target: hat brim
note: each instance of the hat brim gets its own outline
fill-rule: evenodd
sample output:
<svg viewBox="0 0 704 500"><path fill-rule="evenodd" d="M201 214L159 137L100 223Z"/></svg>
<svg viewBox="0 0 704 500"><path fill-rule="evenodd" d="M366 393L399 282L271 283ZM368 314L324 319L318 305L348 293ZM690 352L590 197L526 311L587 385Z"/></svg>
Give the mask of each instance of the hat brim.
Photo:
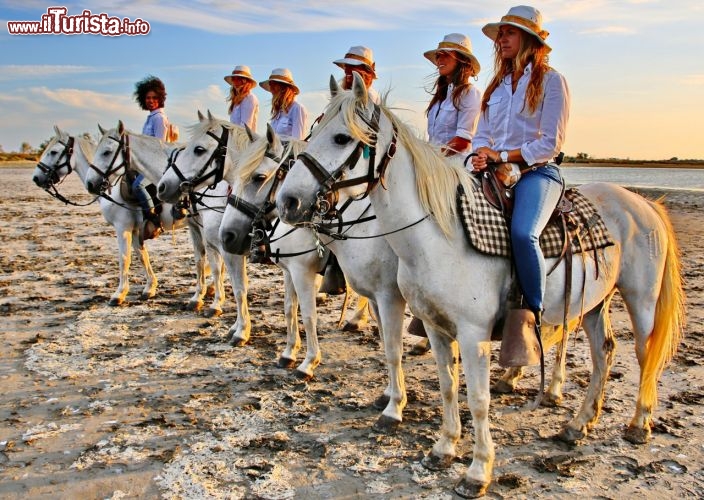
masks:
<svg viewBox="0 0 704 500"><path fill-rule="evenodd" d="M257 83L255 79L252 77L247 76L243 75L228 75L224 77L224 79L228 84L232 85L233 83L233 79L234 77L238 77Z"/></svg>
<svg viewBox="0 0 704 500"><path fill-rule="evenodd" d="M270 78L270 79L265 81L259 82L259 86L263 88L265 90L269 92L271 92L269 82L276 82L284 84L289 86L293 88L295 93L299 95L300 91L296 85L292 83L282 80L274 78Z"/></svg>
<svg viewBox="0 0 704 500"><path fill-rule="evenodd" d="M362 66L375 75L376 75L375 70L368 64L362 61L354 59L348 58L333 61L334 64L343 69L346 66Z"/></svg>
<svg viewBox="0 0 704 500"><path fill-rule="evenodd" d="M472 54L468 52L462 51L456 49L446 48L438 49L431 50L424 52L424 57L434 64L436 64L436 56L438 52L456 52L461 54L468 58L471 62L472 66L475 70L475 75L480 72L481 66L477 58Z"/></svg>
<svg viewBox="0 0 704 500"><path fill-rule="evenodd" d="M533 36L543 45L546 47L549 53L552 49L546 42L544 39L539 36L533 31L526 27L516 23L510 22L498 22L496 23L490 23L486 25L482 28L482 32L493 41L496 41L500 27L504 25L508 25L516 27Z"/></svg>

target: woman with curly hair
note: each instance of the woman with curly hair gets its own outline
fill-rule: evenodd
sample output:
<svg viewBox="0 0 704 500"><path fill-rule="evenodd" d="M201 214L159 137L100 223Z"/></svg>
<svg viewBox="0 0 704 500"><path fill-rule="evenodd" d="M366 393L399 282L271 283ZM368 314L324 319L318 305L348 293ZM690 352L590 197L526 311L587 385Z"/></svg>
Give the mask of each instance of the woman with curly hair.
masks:
<svg viewBox="0 0 704 500"><path fill-rule="evenodd" d="M257 117L259 109L259 103L257 97L251 92L257 83L251 74L250 67L243 65L237 65L231 73L223 78L230 86L229 95L227 99L228 104L228 113L231 123L241 126L248 126L251 130L256 132L257 121Z"/></svg>
<svg viewBox="0 0 704 500"><path fill-rule="evenodd" d="M143 127L142 134L165 140L168 126L168 120L163 108L167 95L165 86L159 78L153 76L149 76L135 84L134 98L141 108L149 112ZM151 196L146 189L148 182L142 174L137 174L132 183L132 190L138 200L143 211L144 222L142 226L141 236L142 240L156 238L163 230L160 217L156 210Z"/></svg>
<svg viewBox="0 0 704 500"><path fill-rule="evenodd" d="M291 71L285 68L275 68L268 79L259 83L261 87L272 94L271 109L271 119L270 123L277 135L297 139L304 139L307 132L307 113L305 108L295 100L296 95L300 92L294 82Z"/></svg>

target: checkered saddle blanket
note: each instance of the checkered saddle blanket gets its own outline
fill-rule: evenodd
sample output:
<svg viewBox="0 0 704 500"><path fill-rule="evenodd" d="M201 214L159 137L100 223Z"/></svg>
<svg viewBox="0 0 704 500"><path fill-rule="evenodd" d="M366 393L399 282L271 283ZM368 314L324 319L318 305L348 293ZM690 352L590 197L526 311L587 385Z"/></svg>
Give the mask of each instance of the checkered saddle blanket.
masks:
<svg viewBox="0 0 704 500"><path fill-rule="evenodd" d="M478 183L474 183L473 195L475 202L473 207L462 187L458 185L457 200L458 213L462 221L464 231L469 243L480 252L491 255L510 257L511 251L509 232L504 218L500 210L491 205L486 199ZM574 254L614 245L614 243L601 217L593 204L576 189L572 188L565 191L565 195L573 204L573 210L565 214L567 225L568 237ZM563 226L559 218L553 216L540 237L540 246L546 258L559 257L564 246Z"/></svg>

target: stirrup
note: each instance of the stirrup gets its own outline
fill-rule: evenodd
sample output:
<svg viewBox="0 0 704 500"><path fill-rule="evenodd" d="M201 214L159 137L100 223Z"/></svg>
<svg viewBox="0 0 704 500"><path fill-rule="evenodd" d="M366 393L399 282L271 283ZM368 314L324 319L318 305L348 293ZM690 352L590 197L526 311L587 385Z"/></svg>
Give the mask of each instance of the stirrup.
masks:
<svg viewBox="0 0 704 500"><path fill-rule="evenodd" d="M501 347L499 357L499 364L503 367L517 367L537 365L541 363L541 349L537 333L540 327L535 314L530 309L510 309L507 313L502 335Z"/></svg>

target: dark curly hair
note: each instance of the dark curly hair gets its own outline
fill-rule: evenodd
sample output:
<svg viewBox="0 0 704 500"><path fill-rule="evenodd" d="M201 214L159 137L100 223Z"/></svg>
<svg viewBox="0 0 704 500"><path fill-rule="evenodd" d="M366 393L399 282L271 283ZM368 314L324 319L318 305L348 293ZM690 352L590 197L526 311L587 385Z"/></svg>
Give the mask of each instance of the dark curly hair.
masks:
<svg viewBox="0 0 704 500"><path fill-rule="evenodd" d="M160 108L164 107L167 94L164 84L159 78L150 75L135 84L135 90L133 95L136 101L143 110L149 111L145 103L146 94L150 91L155 91L158 100Z"/></svg>

